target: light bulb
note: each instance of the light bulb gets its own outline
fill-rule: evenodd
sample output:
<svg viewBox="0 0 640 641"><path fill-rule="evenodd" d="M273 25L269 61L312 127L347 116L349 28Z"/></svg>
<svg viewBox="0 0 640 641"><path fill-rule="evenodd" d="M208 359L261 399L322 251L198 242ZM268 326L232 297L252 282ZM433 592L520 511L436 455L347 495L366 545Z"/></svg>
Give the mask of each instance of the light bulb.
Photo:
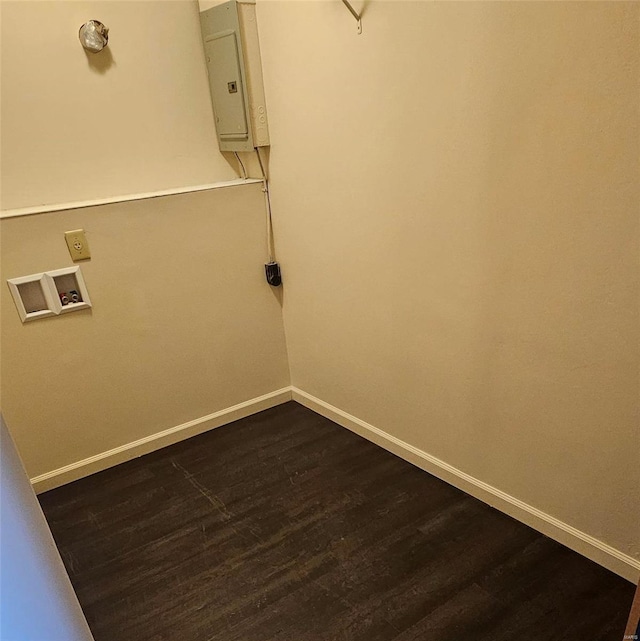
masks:
<svg viewBox="0 0 640 641"><path fill-rule="evenodd" d="M108 44L108 33L109 29L102 23L96 20L91 20L80 27L79 34L79 38L82 45L86 50L95 53L99 52Z"/></svg>

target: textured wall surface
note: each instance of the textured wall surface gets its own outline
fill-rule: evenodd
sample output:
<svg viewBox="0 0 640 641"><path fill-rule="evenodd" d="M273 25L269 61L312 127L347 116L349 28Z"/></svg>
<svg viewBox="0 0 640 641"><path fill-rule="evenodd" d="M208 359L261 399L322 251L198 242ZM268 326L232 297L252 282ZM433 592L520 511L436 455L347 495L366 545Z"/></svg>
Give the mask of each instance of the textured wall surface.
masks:
<svg viewBox="0 0 640 641"><path fill-rule="evenodd" d="M1 110L2 144L2 209L87 200L215 182L238 177L218 150L201 41L197 2L186 0L138 1L79 1L57 0L53 2L3 0L0 4L1 18L2 83ZM89 19L98 19L110 28L108 47L98 54L85 53L78 39L78 28Z"/></svg>
<svg viewBox="0 0 640 641"><path fill-rule="evenodd" d="M341 2L264 2L257 4L272 138L271 169L275 226L286 283L284 319L294 385L639 560L637 502L640 485L638 417L639 282L638 221L640 208L639 125L639 4L618 2L369 2L365 4L362 36Z"/></svg>
<svg viewBox="0 0 640 641"><path fill-rule="evenodd" d="M80 264L94 308L21 324L7 285L2 286L2 399L4 412L29 475L33 477L216 412L289 385L289 376L280 302L264 279L265 234L263 197L259 184L2 220L2 279L6 279L72 265L64 239L64 230L85 228L93 258Z"/></svg>

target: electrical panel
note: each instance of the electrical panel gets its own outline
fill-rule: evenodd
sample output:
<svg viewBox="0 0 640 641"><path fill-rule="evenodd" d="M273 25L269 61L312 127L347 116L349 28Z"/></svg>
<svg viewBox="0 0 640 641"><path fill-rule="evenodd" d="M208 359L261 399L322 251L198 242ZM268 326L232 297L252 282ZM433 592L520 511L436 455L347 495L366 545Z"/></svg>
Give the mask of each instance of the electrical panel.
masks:
<svg viewBox="0 0 640 641"><path fill-rule="evenodd" d="M219 147L221 151L252 151L255 147L269 146L269 137L256 18L255 0L230 0L200 13L201 29Z"/></svg>

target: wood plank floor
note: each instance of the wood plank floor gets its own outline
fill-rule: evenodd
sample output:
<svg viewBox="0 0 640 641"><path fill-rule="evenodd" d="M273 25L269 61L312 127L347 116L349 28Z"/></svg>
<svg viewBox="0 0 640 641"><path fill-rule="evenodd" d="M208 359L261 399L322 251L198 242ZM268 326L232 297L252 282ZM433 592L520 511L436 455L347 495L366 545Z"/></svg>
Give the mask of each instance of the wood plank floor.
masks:
<svg viewBox="0 0 640 641"><path fill-rule="evenodd" d="M525 526L297 404L291 402L41 495L41 502L96 641L317 641L321 640L404 641L621 641L635 586Z"/></svg>

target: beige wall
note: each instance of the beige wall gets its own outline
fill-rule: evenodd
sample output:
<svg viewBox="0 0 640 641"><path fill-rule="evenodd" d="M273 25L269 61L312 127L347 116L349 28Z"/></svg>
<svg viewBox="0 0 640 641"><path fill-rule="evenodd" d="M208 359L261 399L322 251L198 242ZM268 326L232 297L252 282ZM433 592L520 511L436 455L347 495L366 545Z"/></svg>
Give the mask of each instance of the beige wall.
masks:
<svg viewBox="0 0 640 641"><path fill-rule="evenodd" d="M38 476L287 386L289 379L280 303L263 280L265 254L264 204L260 187L255 185L2 220L2 280L72 264L62 237L65 230L85 227L94 258L82 264L94 310L21 325L6 285L2 289L2 407L30 477ZM197 1L17 2L2 0L2 208L6 209L88 200L235 179L236 173L218 151L201 44ZM110 27L109 48L95 56L84 53L77 38L78 26L94 17ZM93 142L90 158L82 142L90 136ZM35 24L38 37L29 35Z"/></svg>
<svg viewBox="0 0 640 641"><path fill-rule="evenodd" d="M279 389L289 383L280 303L262 277L266 256L264 205L260 186L247 187L2 220L2 279L71 265L62 232L84 226L94 253L93 260L82 265L95 308L91 311L22 326L5 284L1 294L3 408L30 476L37 477ZM203 56L196 0L165 1L47 2L0 1L2 70L2 209L8 209L113 197L237 178L235 172L218 151ZM110 45L99 55L85 54L78 41L77 28L89 18L101 19L110 29ZM82 144L91 136L91 150Z"/></svg>
<svg viewBox="0 0 640 641"><path fill-rule="evenodd" d="M3 412L31 478L285 387L290 384L280 302L264 279L265 233L263 199L260 183L111 205L2 220L2 279L9 278L72 265L64 240L64 230L85 228L93 258L80 264L94 308L48 319L21 323L6 284L1 289Z"/></svg>
<svg viewBox="0 0 640 641"><path fill-rule="evenodd" d="M293 385L357 417L639 560L637 502L640 485L638 417L639 137L639 5L635 3L381 2L366 2L361 36L346 8L339 2L261 2L258 14L272 139L271 168L275 230L286 280L285 321Z"/></svg>
<svg viewBox="0 0 640 641"><path fill-rule="evenodd" d="M443 3L367 2L361 37L341 2L259 2L259 23L273 147L271 165L276 238L285 278L285 319L294 385L640 560L635 499L638 489L638 227L638 30L640 6L633 3ZM94 257L83 266L94 309L21 325L5 284L1 294L3 410L32 477L283 387L290 383L279 301L263 280L264 212L260 187L256 185L2 220L2 279L70 265L62 232L85 227ZM10 208L112 196L229 179L235 175L216 147L194 2L2 2L2 207ZM85 55L77 40L77 27L91 17L110 26L109 66ZM97 136L98 160L87 162L79 153L79 142L88 132ZM35 47L23 36L27 24L44 25Z"/></svg>
<svg viewBox="0 0 640 641"><path fill-rule="evenodd" d="M2 16L2 85L1 108L2 146L2 209L7 209L92 199L208 183L236 178L235 171L218 151L201 44L197 0L119 1L0 1ZM110 28L109 46L99 54L84 53L77 36L78 28L89 19L99 19Z"/></svg>

